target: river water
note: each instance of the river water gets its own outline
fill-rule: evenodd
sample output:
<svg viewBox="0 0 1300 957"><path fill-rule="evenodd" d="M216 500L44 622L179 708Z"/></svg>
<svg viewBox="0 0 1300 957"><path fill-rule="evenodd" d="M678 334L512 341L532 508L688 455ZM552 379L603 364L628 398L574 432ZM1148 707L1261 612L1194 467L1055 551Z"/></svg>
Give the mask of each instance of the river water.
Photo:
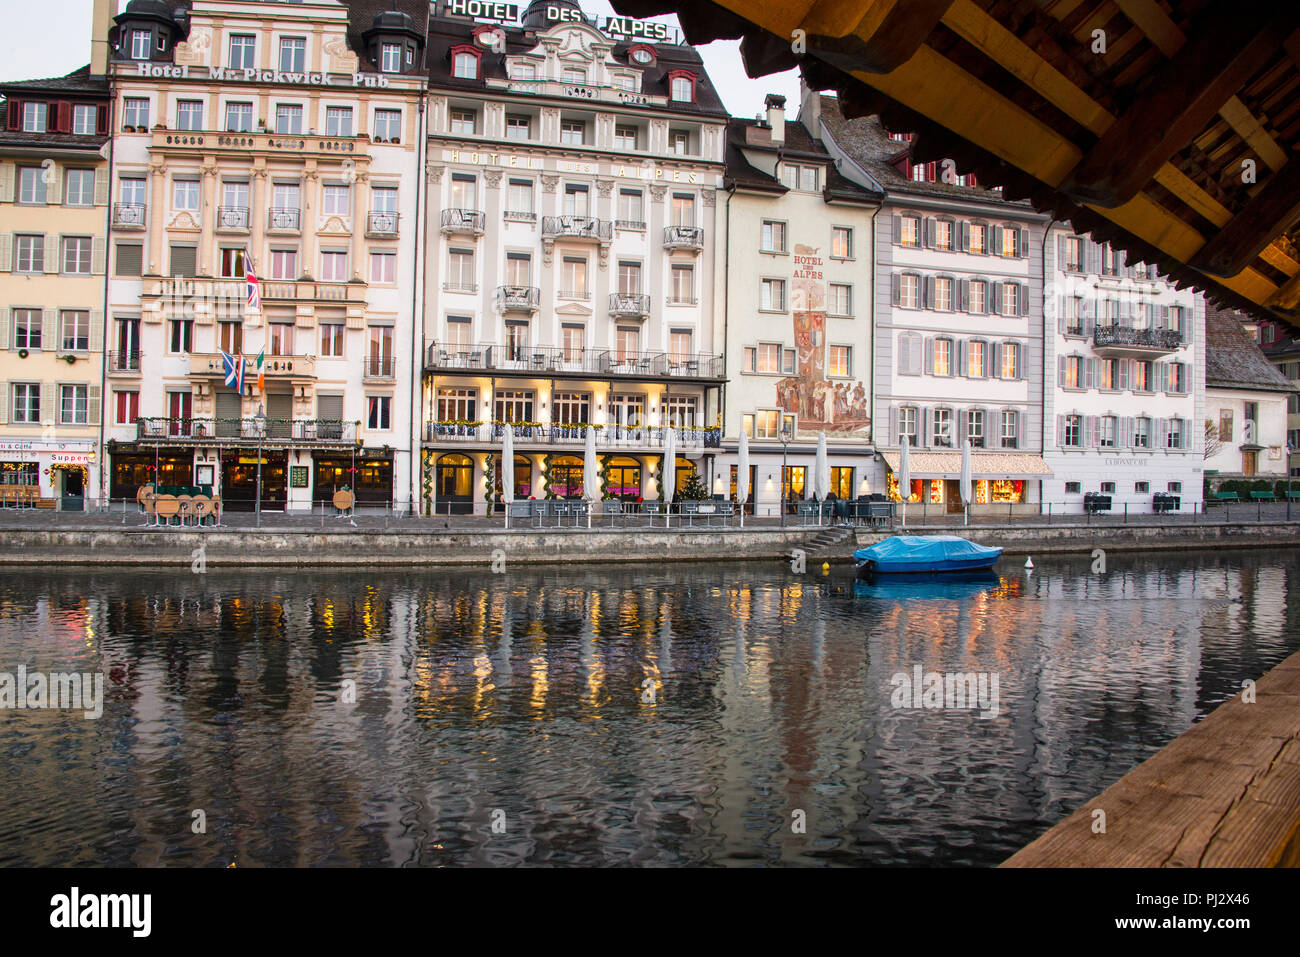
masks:
<svg viewBox="0 0 1300 957"><path fill-rule="evenodd" d="M51 569L7 572L0 581L0 672L103 672L103 716L68 710L0 710L0 865L260 866L597 864L602 865L996 865L1300 646L1300 551L1110 555L1103 574L1088 556L1039 560L1030 574L1008 555L991 582L855 588L848 568L797 574L781 563L455 570L237 571ZM997 678L997 709L905 707L917 669Z"/></svg>

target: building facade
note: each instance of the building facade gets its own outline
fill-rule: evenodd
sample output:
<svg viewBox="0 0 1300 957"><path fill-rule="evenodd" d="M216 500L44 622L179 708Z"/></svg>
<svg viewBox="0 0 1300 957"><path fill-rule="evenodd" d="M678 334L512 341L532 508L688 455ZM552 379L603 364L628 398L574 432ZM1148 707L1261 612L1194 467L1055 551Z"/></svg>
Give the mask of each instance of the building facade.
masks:
<svg viewBox="0 0 1300 957"><path fill-rule="evenodd" d="M1046 248L1046 389L1044 399L1046 458L1055 475L1044 487L1053 511L1082 512L1088 493L1109 496L1112 510L1151 512L1156 494L1177 496L1180 511L1198 511L1203 492L1205 372L1205 299L1194 291L1177 289L1149 265L1127 262L1123 254L1057 223L1049 232Z"/></svg>
<svg viewBox="0 0 1300 957"><path fill-rule="evenodd" d="M909 134L887 134L876 117L845 120L834 97L804 93L801 119L820 130L820 139L848 179L881 187L885 197L875 227L876 265L873 415L880 465L872 486L925 512L960 512L961 451L968 441L972 447L973 512L1038 512L1048 471L1042 455L1043 322L1042 301L1042 242L1046 220L1026 204L1008 202L942 162L913 162ZM910 490L897 488L901 443L909 443Z"/></svg>
<svg viewBox="0 0 1300 957"><path fill-rule="evenodd" d="M114 96L110 280L108 285L105 496L133 497L140 484L212 486L230 508L267 510L305 511L344 487L354 489L359 504L409 507L415 376L414 296L417 255L425 13L325 0L299 4L195 1L179 9L158 0L131 0L108 33ZM250 257L260 302L250 296Z"/></svg>
<svg viewBox="0 0 1300 957"><path fill-rule="evenodd" d="M1288 397L1287 442L1286 441L1289 476L1300 476L1300 337L1293 328L1270 319L1264 319L1257 322L1257 338L1264 355L1293 386L1293 394Z"/></svg>
<svg viewBox="0 0 1300 957"><path fill-rule="evenodd" d="M726 189L721 207L718 260L726 265L714 274L715 301L725 302L727 387L722 464L710 491L733 498L737 495L737 450L741 431L749 436L749 505L757 515L774 515L783 501L791 511L799 501L814 498L814 463L819 434L826 434L831 493L843 500L871 492L877 475L871 418L874 221L880 193L841 177L828 152L801 122L786 117L784 97L769 96L764 120L733 119L729 127Z"/></svg>
<svg viewBox="0 0 1300 957"><path fill-rule="evenodd" d="M103 315L109 172L106 148L110 110L107 82L84 68L64 77L2 84L0 112L0 504L32 504L76 511L98 505L102 461L99 445L103 391Z"/></svg>
<svg viewBox="0 0 1300 957"><path fill-rule="evenodd" d="M518 21L482 23L461 14L465 4L440 3L429 29L430 80L425 251L421 501L425 513L483 512L499 505L503 429L513 430L515 498L574 498L582 493L585 431L596 429L604 496L623 500L658 499L666 429L675 431L679 489L695 478L707 484L716 467L723 386L722 327L710 278L717 267L715 240L727 116L695 50L660 37L631 38L615 23L599 28L573 2L532 3Z"/></svg>

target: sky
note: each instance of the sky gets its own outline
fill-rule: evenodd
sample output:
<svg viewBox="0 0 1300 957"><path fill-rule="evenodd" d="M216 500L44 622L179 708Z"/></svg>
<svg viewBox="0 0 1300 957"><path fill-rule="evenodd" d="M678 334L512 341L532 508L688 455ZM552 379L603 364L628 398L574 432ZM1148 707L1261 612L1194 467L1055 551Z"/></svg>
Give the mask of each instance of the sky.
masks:
<svg viewBox="0 0 1300 957"><path fill-rule="evenodd" d="M15 80L63 75L89 62L91 0L0 0L0 21L4 23L3 37L0 41L0 80ZM798 109L798 74L792 71L751 80L746 76L741 60L738 41L719 41L699 48L707 69L724 103L733 115L751 117L761 112L765 95L770 92L786 95L792 116ZM608 15L613 12L607 0L582 0L584 9L590 15ZM653 19L675 23L675 17L661 17Z"/></svg>

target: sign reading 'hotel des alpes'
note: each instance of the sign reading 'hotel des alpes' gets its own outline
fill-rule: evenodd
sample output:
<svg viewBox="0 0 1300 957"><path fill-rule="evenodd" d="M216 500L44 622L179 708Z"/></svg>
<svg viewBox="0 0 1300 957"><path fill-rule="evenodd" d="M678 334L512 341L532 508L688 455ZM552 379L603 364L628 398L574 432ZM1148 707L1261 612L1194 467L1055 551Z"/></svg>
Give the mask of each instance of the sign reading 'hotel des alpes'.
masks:
<svg viewBox="0 0 1300 957"><path fill-rule="evenodd" d="M815 433L821 431L842 437L869 433L871 423L867 409L867 393L861 381L832 381L828 376L827 359L827 291L820 248L796 243L794 248L791 304L797 365L795 375L783 378L776 383L778 405L786 412L796 414L800 433Z"/></svg>

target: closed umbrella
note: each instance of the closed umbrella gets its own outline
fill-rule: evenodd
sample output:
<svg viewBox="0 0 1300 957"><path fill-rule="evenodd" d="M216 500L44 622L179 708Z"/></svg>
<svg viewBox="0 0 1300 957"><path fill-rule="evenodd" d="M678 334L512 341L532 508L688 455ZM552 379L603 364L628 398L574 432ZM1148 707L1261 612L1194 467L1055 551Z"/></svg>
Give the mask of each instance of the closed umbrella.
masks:
<svg viewBox="0 0 1300 957"><path fill-rule="evenodd" d="M814 474L814 495L819 503L819 525L821 520L822 505L830 491L830 469L827 454L826 436L824 430L819 434L815 457Z"/></svg>
<svg viewBox="0 0 1300 957"><path fill-rule="evenodd" d="M668 427L664 429L661 499L665 504L666 528L669 524L669 513L675 487L676 473L676 454L675 450L676 442L675 429Z"/></svg>
<svg viewBox="0 0 1300 957"><path fill-rule="evenodd" d="M972 497L972 475L973 471L972 462L972 448L969 439L963 444L960 480L959 484L961 497L965 507L964 514L964 523L968 525L969 515L969 508Z"/></svg>
<svg viewBox="0 0 1300 957"><path fill-rule="evenodd" d="M906 505L910 495L910 475L909 454L910 442L908 436L903 436L900 448L900 458L898 474L898 484L900 497L902 504L902 525L905 526L906 520Z"/></svg>
<svg viewBox="0 0 1300 957"><path fill-rule="evenodd" d="M739 436L738 461L737 468L737 496L739 501L740 515L740 524L743 528L744 509L750 491L749 486L750 482L748 437L746 432L742 430Z"/></svg>
<svg viewBox="0 0 1300 957"><path fill-rule="evenodd" d="M509 529L510 507L514 500L514 474L513 427L512 423L506 423L503 428L502 460L501 465L502 496L506 511L505 522L505 527Z"/></svg>
<svg viewBox="0 0 1300 957"><path fill-rule="evenodd" d="M601 497L599 466L595 442L595 430L589 425L585 431L584 476L584 499L588 504L588 527L591 528L591 514L594 509L594 505Z"/></svg>

